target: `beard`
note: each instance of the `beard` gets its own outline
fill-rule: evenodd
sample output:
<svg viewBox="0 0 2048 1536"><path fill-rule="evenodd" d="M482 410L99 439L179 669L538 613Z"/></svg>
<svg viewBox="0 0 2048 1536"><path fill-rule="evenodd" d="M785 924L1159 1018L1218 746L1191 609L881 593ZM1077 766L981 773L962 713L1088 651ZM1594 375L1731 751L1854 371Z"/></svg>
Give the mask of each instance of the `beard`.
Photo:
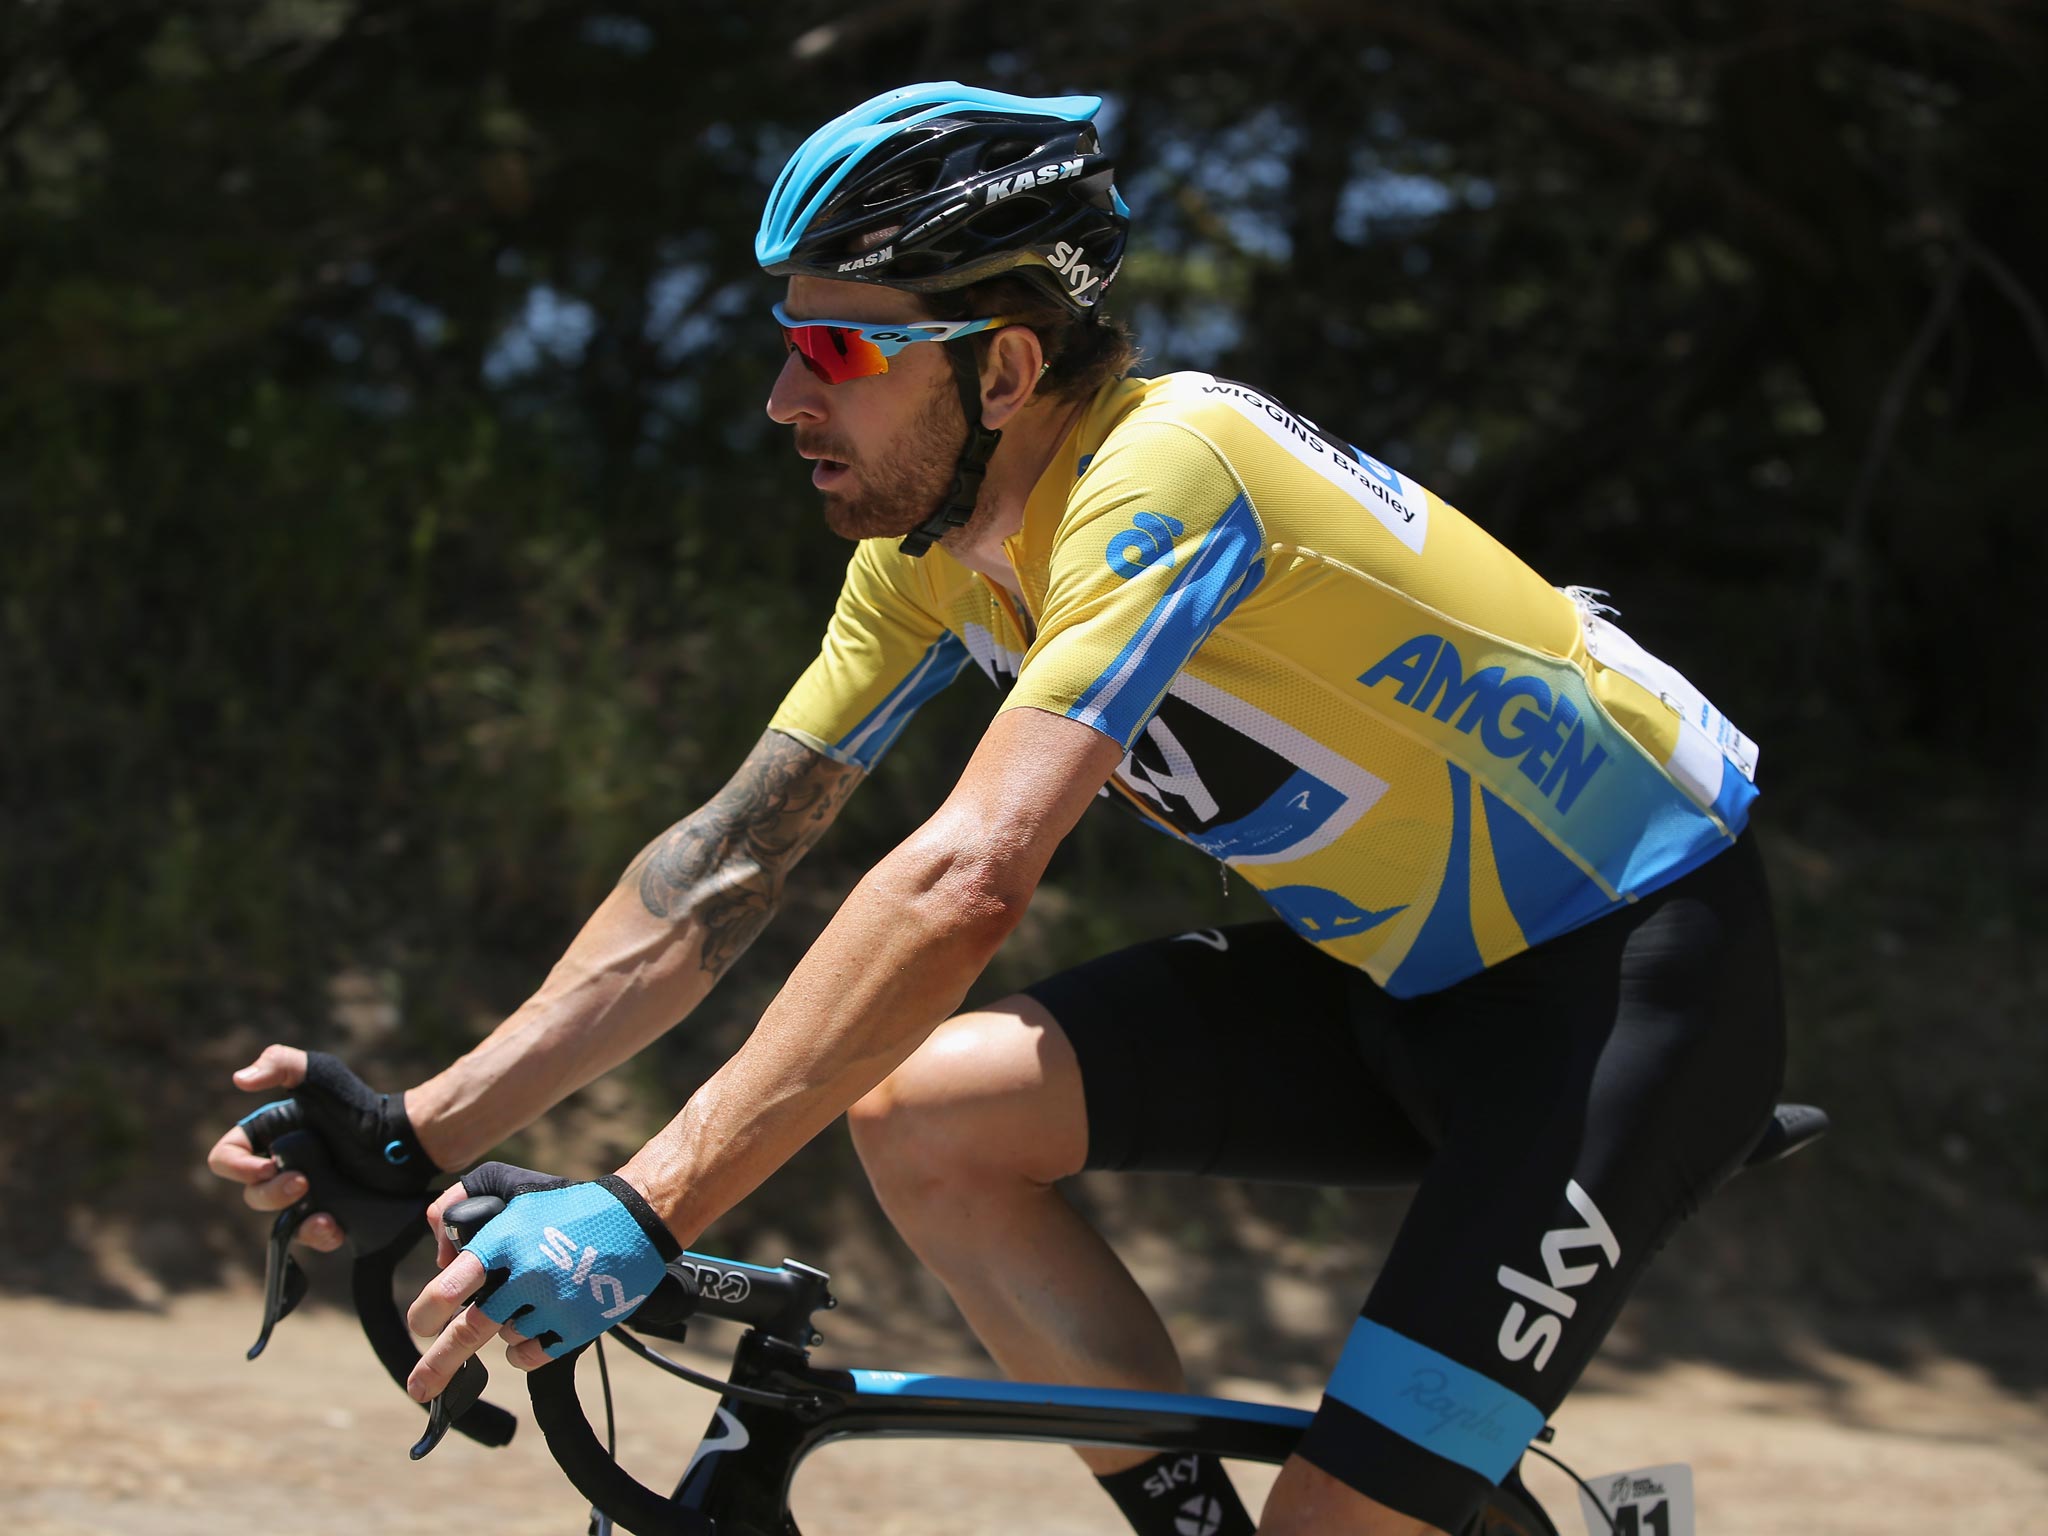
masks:
<svg viewBox="0 0 2048 1536"><path fill-rule="evenodd" d="M847 539L900 538L912 532L937 511L953 480L965 433L953 423L962 420L955 391L937 387L897 439L856 466L832 449L844 446L831 440L798 438L799 451L819 452L852 468L853 489L822 492L824 518L832 531Z"/></svg>

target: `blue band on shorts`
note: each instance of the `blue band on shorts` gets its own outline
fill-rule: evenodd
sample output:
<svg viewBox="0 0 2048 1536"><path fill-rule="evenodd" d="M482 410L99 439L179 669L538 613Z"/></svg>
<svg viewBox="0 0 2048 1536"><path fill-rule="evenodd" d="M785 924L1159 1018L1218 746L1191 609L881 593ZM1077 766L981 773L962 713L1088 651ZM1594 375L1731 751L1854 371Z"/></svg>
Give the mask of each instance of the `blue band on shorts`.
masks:
<svg viewBox="0 0 2048 1536"><path fill-rule="evenodd" d="M1355 1323L1326 1390L1331 1396L1418 1445L1499 1483L1544 1424L1544 1414L1526 1399L1482 1375L1363 1316Z"/></svg>

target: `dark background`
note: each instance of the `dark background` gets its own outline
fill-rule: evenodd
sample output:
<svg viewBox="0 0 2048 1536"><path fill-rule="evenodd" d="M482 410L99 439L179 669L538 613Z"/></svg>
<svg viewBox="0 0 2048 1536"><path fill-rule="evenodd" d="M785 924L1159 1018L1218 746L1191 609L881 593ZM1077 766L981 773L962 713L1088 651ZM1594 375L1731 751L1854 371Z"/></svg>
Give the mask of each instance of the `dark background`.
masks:
<svg viewBox="0 0 2048 1536"><path fill-rule="evenodd" d="M883 87L944 76L1021 92L1101 91L1138 235L1111 304L1139 328L1150 372L1193 365L1251 381L1440 491L1555 580L1608 588L1631 633L1683 669L1763 745L1759 823L1781 907L1795 1028L1788 1094L1830 1107L1838 1132L1794 1165L1738 1183L1651 1274L1652 1347L1688 1348L1705 1313L1752 1340L1761 1315L1973 1349L2008 1373L2006 1319L2038 1325L2048 1273L2042 705L2038 641L2048 429L2048 37L2039 7L1982 0L1685 3L1145 3L986 8L961 4L163 3L44 3L0 9L0 1178L8 1285L121 1303L134 1265L175 1289L249 1272L257 1226L197 1165L236 1106L224 1075L272 1037L339 1050L390 1087L435 1069L520 1002L638 846L722 783L812 650L846 559L761 403L780 358L750 240L768 180L805 132ZM993 705L970 677L922 718L801 875L790 909L695 1019L513 1149L588 1173L637 1144L734 1045L846 887L943 793ZM1076 834L984 994L1119 942L1255 912L1205 861L1105 815ZM1271 1221L1351 1294L1398 1202L1144 1181L1095 1195L1118 1232L1163 1232L1228 1276ZM834 1131L712 1235L749 1256L889 1251L841 1133Z"/></svg>

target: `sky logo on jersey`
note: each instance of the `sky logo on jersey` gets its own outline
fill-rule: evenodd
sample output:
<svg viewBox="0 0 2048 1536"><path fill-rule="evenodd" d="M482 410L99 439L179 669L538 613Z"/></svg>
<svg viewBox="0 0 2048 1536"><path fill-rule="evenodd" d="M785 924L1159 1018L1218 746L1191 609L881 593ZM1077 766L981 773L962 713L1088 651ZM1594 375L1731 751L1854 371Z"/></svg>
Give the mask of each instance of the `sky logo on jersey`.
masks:
<svg viewBox="0 0 2048 1536"><path fill-rule="evenodd" d="M1135 516L1132 526L1112 539L1106 555L1108 566L1121 577L1128 579L1137 576L1156 562L1170 569L1174 565L1173 540L1184 531L1184 523L1172 517L1149 511L1140 511Z"/></svg>
<svg viewBox="0 0 2048 1536"><path fill-rule="evenodd" d="M1379 800L1388 783L1237 697L1183 673L1174 679L1155 714L1133 744L1114 778L1158 820L1219 860L1241 867L1293 862L1332 844Z"/></svg>
<svg viewBox="0 0 2048 1536"><path fill-rule="evenodd" d="M1520 772L1563 812L1567 813L1607 760L1606 748L1593 743L1574 701L1538 676L1509 676L1504 665L1486 666L1467 677L1459 651L1445 636L1423 634L1403 643L1359 676L1358 682L1370 689L1390 679L1398 684L1393 700L1468 734L1475 733L1494 757L1517 762Z"/></svg>

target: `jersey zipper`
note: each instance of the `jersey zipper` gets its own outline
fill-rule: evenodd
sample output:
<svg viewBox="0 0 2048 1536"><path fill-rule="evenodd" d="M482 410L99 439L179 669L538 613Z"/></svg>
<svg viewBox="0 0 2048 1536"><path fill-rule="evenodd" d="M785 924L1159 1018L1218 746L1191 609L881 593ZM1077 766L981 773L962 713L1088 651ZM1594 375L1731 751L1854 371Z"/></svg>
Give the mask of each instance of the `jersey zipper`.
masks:
<svg viewBox="0 0 2048 1536"><path fill-rule="evenodd" d="M1027 651L1035 640L1035 625L1021 604L1003 585L978 572L976 574L1004 613L1023 642L1022 649Z"/></svg>

